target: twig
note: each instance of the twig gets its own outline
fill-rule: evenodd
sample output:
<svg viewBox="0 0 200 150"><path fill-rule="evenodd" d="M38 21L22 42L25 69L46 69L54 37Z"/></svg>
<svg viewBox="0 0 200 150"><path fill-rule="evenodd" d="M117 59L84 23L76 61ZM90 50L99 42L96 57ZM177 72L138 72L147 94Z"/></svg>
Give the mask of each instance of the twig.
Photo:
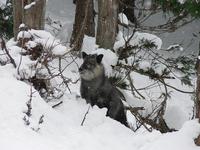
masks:
<svg viewBox="0 0 200 150"><path fill-rule="evenodd" d="M52 108L54 108L58 106L64 102L62 101L60 101L60 102L52 106Z"/></svg>
<svg viewBox="0 0 200 150"><path fill-rule="evenodd" d="M23 119L25 124L28 125L30 125L30 121L29 118L31 117L32 113L32 99L33 95L32 84L30 87L30 92L29 99L26 103L27 109L28 110L23 112L25 115Z"/></svg>
<svg viewBox="0 0 200 150"><path fill-rule="evenodd" d="M65 84L70 93L71 93L71 91L68 84L68 83L67 79L66 81L64 75L62 74L61 67L62 67L61 64L61 58L59 58L59 69L60 75L63 80L63 81Z"/></svg>
<svg viewBox="0 0 200 150"><path fill-rule="evenodd" d="M32 105L33 92L33 88L31 84L30 89L30 96L29 94L30 98L29 100L26 104L28 109L26 113L26 114L29 118L32 114L31 113L32 107L31 103Z"/></svg>
<svg viewBox="0 0 200 150"><path fill-rule="evenodd" d="M189 94L194 94L196 92L186 91L178 89L177 88L166 83L164 83L166 86L171 88L179 92Z"/></svg>
<svg viewBox="0 0 200 150"><path fill-rule="evenodd" d="M133 83L129 72L128 77L128 79L130 84L132 93L133 93L133 95L135 90L137 94L143 99L145 99L145 98L136 88Z"/></svg>
<svg viewBox="0 0 200 150"><path fill-rule="evenodd" d="M125 69L129 69L136 72L146 76L150 77L148 72L144 72L141 70L140 70L134 66L132 66L120 64L119 66ZM166 83L165 84L166 86L171 88L179 92L189 94L194 94L194 92L190 91L186 91L178 89L175 87ZM155 74L154 78L152 79L157 79L158 80L162 83L164 83L159 80L159 79L163 78L164 80L164 78L169 79L175 79L173 77L169 76L160 76L159 74Z"/></svg>
<svg viewBox="0 0 200 150"><path fill-rule="evenodd" d="M140 127L141 125L144 126L145 129L147 129L147 131L152 132L152 129L147 127L148 126L144 123L146 123L142 118L142 116L137 112L140 110L144 110L144 107L138 107L134 108L130 107L127 109L131 111L130 112L134 115L136 120L140 123Z"/></svg>
<svg viewBox="0 0 200 150"><path fill-rule="evenodd" d="M84 116L84 117L81 123L81 125L82 127L84 123L87 115L88 114L90 109L90 104L88 108L88 109Z"/></svg>

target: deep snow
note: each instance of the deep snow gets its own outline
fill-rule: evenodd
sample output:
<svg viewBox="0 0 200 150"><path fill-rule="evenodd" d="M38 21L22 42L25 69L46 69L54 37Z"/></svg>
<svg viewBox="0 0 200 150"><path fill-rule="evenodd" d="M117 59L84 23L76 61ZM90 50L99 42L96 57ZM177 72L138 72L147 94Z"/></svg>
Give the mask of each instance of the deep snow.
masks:
<svg viewBox="0 0 200 150"><path fill-rule="evenodd" d="M168 101L167 110L165 116L167 123L171 126L181 130L171 133L162 134L158 131L154 130L151 133L142 128L135 132L127 128L118 122L105 116L106 112L106 109L100 109L95 106L90 109L83 126L80 125L89 106L79 95L79 83L70 85L71 95L66 89L64 96L59 100L64 102L54 109L50 107L56 103L53 99L50 103L46 103L39 95L37 91L33 92L32 103L32 109L30 118L26 116L24 112L28 110L26 104L30 97L31 85L18 80L19 76L11 64L8 64L4 66L0 66L0 97L1 95L0 116L0 148L3 150L26 150L24 149L33 150L89 150L93 149L100 150L109 150L113 149L118 150L130 149L135 150L167 150L171 149L176 150L197 150L200 148L195 146L194 140L200 132L200 126L196 120L188 121L190 119L193 103L189 96L175 92L173 92L173 97ZM51 50L57 54L62 54L63 52L56 53L56 47L60 40L53 40L53 36L44 31L30 30L29 33L38 35L36 37L44 37L39 41L47 46L50 45L52 46ZM114 53L108 50L100 49L96 48L96 50L90 53L103 53L104 55L103 61L106 65L107 72L111 71L108 65L116 62L115 55ZM133 99L132 95L128 92L124 92L126 98L129 104L135 106L142 106L146 108L145 113L151 110L151 103L147 100L143 100ZM10 53L19 66L21 55L20 57L21 48L15 46L16 43L11 40L7 43ZM30 60L27 56L22 56L22 63L19 70L27 75L27 77L31 77L33 72L28 71L31 65L32 65L36 62ZM135 85L139 88L152 83L149 79L136 73L132 73L131 76L133 77ZM78 66L74 63L64 71L65 76L75 80L79 78L78 71ZM23 119L25 115L29 120L30 125L26 125ZM168 81L177 85L177 84L182 88L189 88L182 86L180 82ZM44 115L44 123L38 124L39 120L42 115ZM86 43L94 40L87 37L85 39ZM94 45L84 44L85 47L95 47ZM152 93L156 94L157 90L153 89ZM6 60L6 56L2 55L1 57ZM81 60L77 59L77 63L80 64ZM39 39L35 38L36 43ZM108 57L112 55L114 57Z"/></svg>
<svg viewBox="0 0 200 150"><path fill-rule="evenodd" d="M162 134L156 130L151 133L141 129L135 133L129 129L128 129L119 123L105 116L106 109L98 109L95 105L89 112L83 126L80 125L84 115L88 108L84 100L78 97L74 94L70 95L66 94L62 99L64 103L59 107L53 109L41 98L37 92L34 94L32 102L32 115L30 118L30 125L28 126L24 124L23 118L25 114L23 112L27 110L26 103L29 99L30 91L30 86L16 79L14 75L15 71L11 65L0 66L0 92L1 98L0 113L1 111L0 120L1 120L0 127L0 148L3 150L59 150L90 150L94 149L99 150L108 150L112 149L119 150L129 149L136 150L167 150L171 149L176 150L197 150L200 148L195 146L193 140L200 132L200 125L195 121L186 122L182 128L177 132ZM33 130L38 128L38 121L41 115L44 115L44 122L39 126L40 130L37 132Z"/></svg>

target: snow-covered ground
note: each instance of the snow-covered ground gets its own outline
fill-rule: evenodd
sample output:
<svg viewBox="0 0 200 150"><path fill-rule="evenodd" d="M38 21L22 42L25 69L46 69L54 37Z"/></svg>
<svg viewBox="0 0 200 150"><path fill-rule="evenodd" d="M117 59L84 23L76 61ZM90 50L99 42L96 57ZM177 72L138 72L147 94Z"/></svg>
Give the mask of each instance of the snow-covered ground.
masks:
<svg viewBox="0 0 200 150"><path fill-rule="evenodd" d="M97 107L90 108L83 125L81 126L84 116L87 111L89 106L79 95L79 83L70 85L71 93L66 90L64 96L59 100L64 102L59 106L55 108L51 107L52 103L46 103L33 88L33 92L31 104L32 104L31 116L29 117L24 113L27 112L27 103L30 99L31 89L32 87L28 84L17 79L19 76L16 69L10 64L4 66L0 66L0 99L1 103L0 108L0 130L0 149L5 150L69 150L90 150L94 149L99 150L109 150L113 149L118 150L130 149L135 150L167 150L171 149L176 150L198 150L200 148L194 145L194 140L200 133L200 126L196 120L188 121L190 119L193 103L190 99L190 96L174 93L168 103L165 118L169 126L179 129L179 131L170 133L162 134L158 131L154 130L152 132L148 132L145 128L140 128L136 133L116 121L105 116L106 114L106 109L100 109ZM40 42L47 46L52 42L55 44L52 50L54 54L61 54L63 51L56 53L56 43L60 40L55 40L49 33L42 31L30 30L29 33L39 35L35 37L41 37ZM16 43L11 40L7 44L10 53L18 65L20 64L20 55L21 49L15 45ZM131 76L133 77L135 85L139 88L152 83L151 80L134 72ZM104 63L111 64L116 61L114 56L115 54L108 50L99 49L95 52L106 54L103 61ZM65 76L74 79L78 79L78 67L75 63L65 70ZM124 93L127 101L135 106L143 106L149 109L148 101L142 100L132 100L130 93ZM19 71L25 73L31 65L35 63L26 56L22 56L22 62ZM172 81L177 87L189 89L176 82ZM92 43L93 39L87 38L86 36L85 43ZM41 116L43 116L43 123L39 123ZM84 44L85 48L89 48L91 45ZM81 64L81 60L77 60L77 64ZM112 53L114 59L109 59ZM109 73L110 68L105 66ZM7 57L1 56L2 59ZM30 124L27 125L27 120ZM51 101L55 104L53 100Z"/></svg>
<svg viewBox="0 0 200 150"><path fill-rule="evenodd" d="M0 68L0 99L1 103L0 108L0 130L0 149L5 150L59 150L90 150L94 149L99 150L108 150L112 149L119 150L129 149L136 150L167 150L171 149L176 150L198 150L193 141L196 136L200 133L200 125L195 121L186 122L182 128L177 132L162 134L158 131L154 131L151 133L143 129L140 130L135 133L119 123L105 116L106 112L106 109L98 109L97 107L93 107L89 112L83 126L81 126L81 123L88 106L83 99L76 97L76 93L71 95L67 94L62 98L63 104L55 109L51 108L39 95L36 91L33 95L32 104L32 114L30 118L30 125L26 126L23 119L25 115L24 113L27 109L26 104L30 97L30 86L23 82L15 79L15 70L11 65L7 65ZM44 115L44 122L38 126L38 122L41 115ZM41 129L37 132L32 129L37 129Z"/></svg>
<svg viewBox="0 0 200 150"><path fill-rule="evenodd" d="M104 149L107 150L113 149L120 150L126 149L141 150L167 150L171 149L176 150L198 150L199 148L194 145L193 140L196 137L200 130L200 126L194 121L187 122L179 132L170 133L166 134L162 134L156 131L149 133L146 131L139 131L135 133L115 121L105 117L105 110L101 110L95 107L90 112L87 117L87 119L83 126L80 126L83 116L88 107L82 99L77 99L73 96L66 95L63 99L64 101L64 105L57 109L53 109L41 99L39 95L35 92L32 103L33 108L29 126L25 126L23 119L24 115L23 111L26 111L26 103L29 98L30 90L30 86L22 82L16 80L12 75L13 69L11 65L0 68L1 76L1 83L0 87L1 103L0 108L1 114L0 118L1 122L0 127L0 146L2 150L23 150L27 149L32 150L85 150L95 149L100 150ZM35 132L32 128L38 128L37 123L41 115L44 115L44 122L41 124L39 132Z"/></svg>

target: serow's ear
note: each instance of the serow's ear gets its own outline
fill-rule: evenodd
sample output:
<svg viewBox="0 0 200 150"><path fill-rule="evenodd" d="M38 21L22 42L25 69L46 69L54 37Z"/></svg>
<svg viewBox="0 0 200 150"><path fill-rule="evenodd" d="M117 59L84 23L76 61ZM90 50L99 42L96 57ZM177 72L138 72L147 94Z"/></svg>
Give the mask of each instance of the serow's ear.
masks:
<svg viewBox="0 0 200 150"><path fill-rule="evenodd" d="M101 63L103 56L103 54L99 54L101 55L97 55L96 59L97 63Z"/></svg>
<svg viewBox="0 0 200 150"><path fill-rule="evenodd" d="M82 52L82 57L83 59L88 56L88 54L84 52Z"/></svg>

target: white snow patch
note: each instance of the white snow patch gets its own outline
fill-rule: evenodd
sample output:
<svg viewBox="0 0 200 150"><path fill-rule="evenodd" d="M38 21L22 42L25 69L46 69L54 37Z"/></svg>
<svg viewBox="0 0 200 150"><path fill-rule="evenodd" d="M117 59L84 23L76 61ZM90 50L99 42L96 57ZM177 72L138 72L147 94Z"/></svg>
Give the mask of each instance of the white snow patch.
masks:
<svg viewBox="0 0 200 150"><path fill-rule="evenodd" d="M185 0L179 0L177 1L181 4L183 4L187 1Z"/></svg>
<svg viewBox="0 0 200 150"><path fill-rule="evenodd" d="M147 40L154 43L155 44L157 48L156 48L157 50L161 49L162 44L162 40L157 36L149 33L145 33L135 32L135 33L131 40L130 41L130 45L137 46L135 45L140 45L141 40ZM118 40L115 42L114 49L117 50L119 48L124 46L125 44L125 42L130 36L124 38L122 33L119 33L117 37Z"/></svg>
<svg viewBox="0 0 200 150"><path fill-rule="evenodd" d="M85 35L83 40L82 51L86 52L87 53L93 53L91 52L96 50L98 46L96 44L96 39L94 37L90 37L86 35Z"/></svg>
<svg viewBox="0 0 200 150"><path fill-rule="evenodd" d="M32 36L30 32L28 31L20 31L17 36L17 40L19 40L21 38L31 38Z"/></svg>
<svg viewBox="0 0 200 150"><path fill-rule="evenodd" d="M173 44L175 45L171 45L167 48L167 52L168 51L172 50L177 49L181 51L183 51L183 47L178 44Z"/></svg>
<svg viewBox="0 0 200 150"><path fill-rule="evenodd" d="M32 29L28 31L33 35L35 39L34 41L37 43L41 43L45 49L49 50L55 55L62 55L68 52L70 49L63 45L60 41L60 40L57 39L48 32L43 30L36 30Z"/></svg>
<svg viewBox="0 0 200 150"><path fill-rule="evenodd" d="M116 41L114 45L114 49L115 51L119 48L124 46L125 44L125 39L124 39L122 31L119 31L116 37Z"/></svg>
<svg viewBox="0 0 200 150"><path fill-rule="evenodd" d="M37 43L33 41L29 41L25 44L28 49L29 49L33 48L37 46Z"/></svg>
<svg viewBox="0 0 200 150"><path fill-rule="evenodd" d="M29 9L37 3L35 2L33 2L25 6L24 7L25 10Z"/></svg>
<svg viewBox="0 0 200 150"><path fill-rule="evenodd" d="M21 25L20 23L19 29L22 28L24 28L26 26L23 22Z"/></svg>
<svg viewBox="0 0 200 150"><path fill-rule="evenodd" d="M69 52L69 49L65 48L67 47L60 44L59 45L55 45L52 50L53 54L58 55L60 56L65 54L65 53Z"/></svg>
<svg viewBox="0 0 200 150"><path fill-rule="evenodd" d="M152 65L148 62L150 61L144 61L146 60L142 61L139 65L139 68L144 70L148 70L151 66Z"/></svg>
<svg viewBox="0 0 200 150"><path fill-rule="evenodd" d="M131 41L132 45L139 45L139 42L142 40L148 40L152 42L156 45L158 50L161 48L162 44L162 40L157 36L152 34L146 33L142 33L136 32Z"/></svg>
<svg viewBox="0 0 200 150"><path fill-rule="evenodd" d="M4 20L8 20L9 18L9 16L7 16L3 17Z"/></svg>
<svg viewBox="0 0 200 150"><path fill-rule="evenodd" d="M128 25L129 24L127 16L123 13L120 13L118 16L119 19L121 23L126 24L124 25Z"/></svg>
<svg viewBox="0 0 200 150"><path fill-rule="evenodd" d="M31 34L36 36L36 38L44 39L48 40L49 39L53 39L57 41L60 41L58 39L54 39L56 38L50 33L46 31L42 30L36 30L33 29L29 30Z"/></svg>
<svg viewBox="0 0 200 150"><path fill-rule="evenodd" d="M195 146L194 142L194 138L200 133L200 128L199 123L198 123L195 121L190 121L186 123L185 123L183 127L180 131L171 133L164 134L158 138L152 143L149 143L145 145L145 146L140 149L143 150L147 150L145 149L152 150L167 150L171 149L176 150L197 150L200 148L196 146Z"/></svg>
<svg viewBox="0 0 200 150"><path fill-rule="evenodd" d="M189 120L189 117L188 119L186 114L185 116L185 112L182 108L175 106L177 105L173 105L169 103L168 103L164 117L168 126L171 128L180 129L184 123L185 121Z"/></svg>

